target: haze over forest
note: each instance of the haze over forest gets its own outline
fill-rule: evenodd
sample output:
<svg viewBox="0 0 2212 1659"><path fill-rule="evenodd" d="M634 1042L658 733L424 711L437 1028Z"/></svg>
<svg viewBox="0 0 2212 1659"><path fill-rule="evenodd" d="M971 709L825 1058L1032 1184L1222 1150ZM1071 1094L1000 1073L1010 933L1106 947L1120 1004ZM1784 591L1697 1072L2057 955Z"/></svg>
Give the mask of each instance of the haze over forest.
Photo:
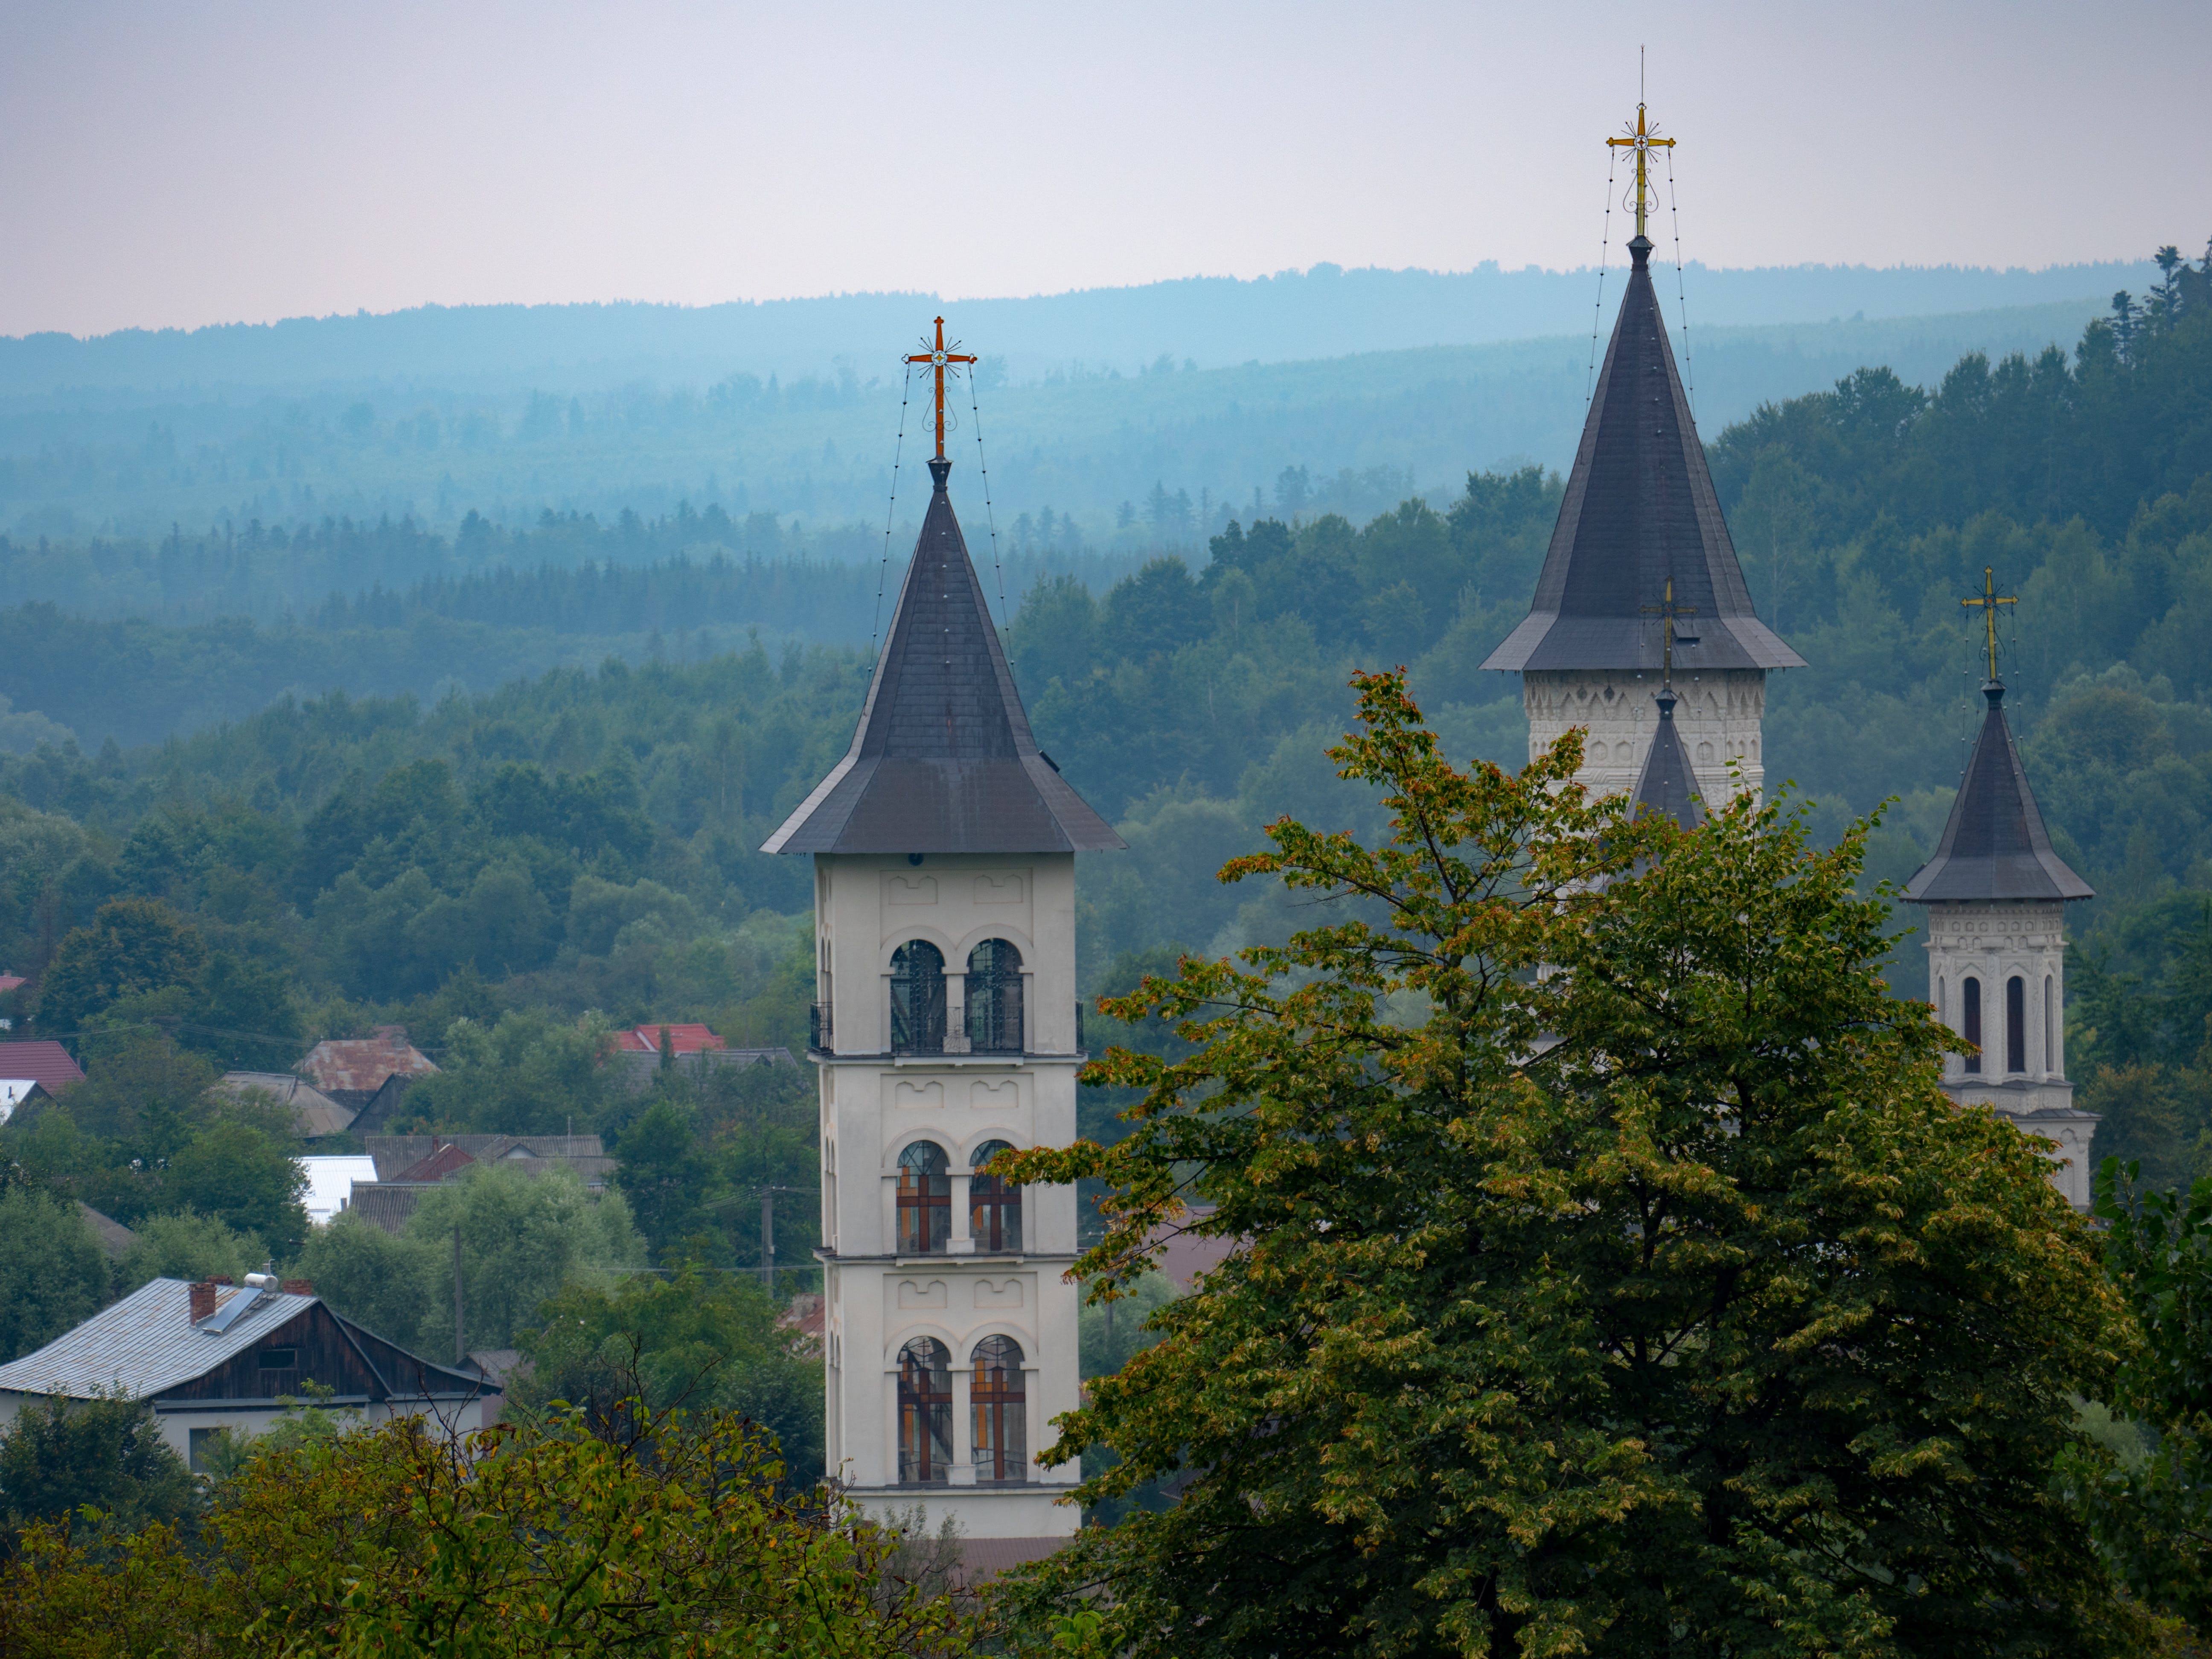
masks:
<svg viewBox="0 0 2212 1659"><path fill-rule="evenodd" d="M901 424L899 358L937 313L983 357L977 391L1002 532L1051 507L1064 529L1017 540L1061 546L1199 545L1260 492L1266 507L1373 514L1409 493L1449 494L1468 465L1565 465L1579 426L1601 286L1596 270L1433 273L1316 268L1254 282L1204 279L1030 299L945 303L929 295L876 295L696 308L629 305L439 308L179 331L0 340L0 528L13 537L144 537L392 517L450 535L471 511L513 528L554 514L670 515L682 504L801 527L822 556L876 557ZM1686 271L1688 362L1708 428L1879 360L1914 380L1933 378L1964 352L2027 350L2071 339L2116 289L2148 288L2155 267L2119 262L2035 270L1802 269ZM331 588L409 582L434 571L403 565L301 586L273 572L250 604L255 615L318 604ZM91 592L16 586L15 592L116 614L116 601ZM1154 486L1189 502L1171 523L1145 509ZM956 456L975 457L963 386ZM1285 468L1305 470L1304 493L1277 496ZM1681 332L1682 300L1668 294L1670 327Z"/></svg>

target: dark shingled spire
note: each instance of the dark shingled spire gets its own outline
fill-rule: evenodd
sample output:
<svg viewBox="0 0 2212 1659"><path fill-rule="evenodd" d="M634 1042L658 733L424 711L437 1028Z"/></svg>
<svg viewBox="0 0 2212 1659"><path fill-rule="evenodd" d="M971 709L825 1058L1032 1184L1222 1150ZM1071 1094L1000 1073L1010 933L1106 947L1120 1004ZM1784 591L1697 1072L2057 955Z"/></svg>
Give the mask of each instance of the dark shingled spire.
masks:
<svg viewBox="0 0 2212 1659"><path fill-rule="evenodd" d="M1669 816L1684 830L1696 829L1703 819L1698 781L1681 744L1673 715L1677 699L1670 687L1663 687L1656 697L1661 712L1649 753L1632 793L1633 811L1646 811Z"/></svg>
<svg viewBox="0 0 2212 1659"><path fill-rule="evenodd" d="M764 852L805 854L1039 853L1121 848L1126 844L1064 781L1035 743L945 489L951 464L940 459L929 463L935 486L851 750L763 846Z"/></svg>
<svg viewBox="0 0 2212 1659"><path fill-rule="evenodd" d="M1634 263L1528 617L1481 665L1492 670L1659 670L1662 662L1662 619L1654 615L1671 577L1677 602L1691 613L1676 624L1675 665L1683 671L1802 667L1802 659L1756 617L1714 490L1667 337L1648 267L1651 243L1640 234L1629 244Z"/></svg>
<svg viewBox="0 0 2212 1659"><path fill-rule="evenodd" d="M1913 877L1905 890L1905 898L1917 902L2002 900L2048 901L2091 898L2094 891L2053 852L2001 706L2005 687L1993 680L1984 684L1987 713L1942 838L1933 858Z"/></svg>

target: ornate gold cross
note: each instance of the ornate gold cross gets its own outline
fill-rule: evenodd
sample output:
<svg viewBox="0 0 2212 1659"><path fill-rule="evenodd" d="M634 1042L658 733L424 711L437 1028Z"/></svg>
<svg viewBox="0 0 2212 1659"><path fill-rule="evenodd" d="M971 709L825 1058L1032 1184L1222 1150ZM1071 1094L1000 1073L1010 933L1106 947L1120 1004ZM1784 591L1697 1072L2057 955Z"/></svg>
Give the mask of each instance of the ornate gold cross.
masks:
<svg viewBox="0 0 2212 1659"><path fill-rule="evenodd" d="M948 366L976 363L977 357L947 349L944 338L944 319L940 316L935 319L935 345L933 350L908 356L904 361L910 364L930 364L933 368L934 381L936 456L940 461L945 456L944 444L945 424L945 381Z"/></svg>
<svg viewBox="0 0 2212 1659"><path fill-rule="evenodd" d="M1961 606L1984 609L1986 631L1988 679L1994 684L1998 677L1996 656L1997 646L1995 623L1997 605L2017 605L2017 596L1998 596L1994 592L1993 567L1984 567L1984 591L1982 595L1961 599Z"/></svg>
<svg viewBox="0 0 2212 1659"><path fill-rule="evenodd" d="M1663 603L1658 606L1645 605L1639 608L1644 613L1659 615L1662 619L1663 632L1662 657L1662 685L1670 689L1672 650L1674 636L1674 621L1679 617L1696 615L1695 606L1678 605L1673 600L1671 575L1665 583Z"/></svg>
<svg viewBox="0 0 2212 1659"><path fill-rule="evenodd" d="M1608 147L1628 147L1633 149L1636 169L1636 234L1640 238L1645 235L1647 202L1647 158L1650 149L1656 147L1673 148L1677 141L1670 137L1662 138L1646 129L1645 105L1639 101L1636 127L1632 136L1607 138Z"/></svg>

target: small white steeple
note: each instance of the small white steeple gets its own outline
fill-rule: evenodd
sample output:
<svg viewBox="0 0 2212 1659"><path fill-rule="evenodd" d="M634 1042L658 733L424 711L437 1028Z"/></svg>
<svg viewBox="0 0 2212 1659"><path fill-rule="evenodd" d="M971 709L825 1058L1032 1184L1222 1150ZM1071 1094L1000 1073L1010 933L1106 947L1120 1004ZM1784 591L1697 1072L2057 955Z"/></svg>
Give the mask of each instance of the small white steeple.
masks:
<svg viewBox="0 0 2212 1659"><path fill-rule="evenodd" d="M1938 1018L1963 1040L1946 1062L1943 1087L1960 1104L1986 1104L2025 1131L2053 1142L2054 1182L2078 1208L2091 1203L2090 1146L2099 1116L2074 1108L2064 1052L2064 906L2094 893L2053 851L2002 711L2003 688L1993 671L1983 688L1987 707L1982 727L1938 849L1905 887L1905 899L1926 907L1929 995Z"/></svg>

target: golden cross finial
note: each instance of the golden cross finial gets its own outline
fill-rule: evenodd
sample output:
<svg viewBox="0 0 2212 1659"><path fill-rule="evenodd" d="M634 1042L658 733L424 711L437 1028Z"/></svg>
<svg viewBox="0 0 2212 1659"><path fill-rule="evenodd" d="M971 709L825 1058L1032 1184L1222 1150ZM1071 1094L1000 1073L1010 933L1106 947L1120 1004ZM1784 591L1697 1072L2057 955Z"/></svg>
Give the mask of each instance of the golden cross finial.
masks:
<svg viewBox="0 0 2212 1659"><path fill-rule="evenodd" d="M1608 147L1633 148L1636 170L1635 191L1636 234L1639 238L1645 235L1647 211L1647 156L1650 149L1659 147L1672 149L1676 142L1674 138L1656 137L1656 130L1647 131L1644 104L1639 100L1636 127L1632 136L1607 138Z"/></svg>
<svg viewBox="0 0 2212 1659"><path fill-rule="evenodd" d="M1963 607L1984 609L1986 631L1988 678L1991 684L1998 679L1996 654L1997 646L1995 622L1997 606L2018 604L2017 596L1998 596L1994 592L1993 568L1985 566L1984 593L1980 596L1964 599L1960 601Z"/></svg>
<svg viewBox="0 0 2212 1659"><path fill-rule="evenodd" d="M944 319L940 316L935 319L935 349L903 359L908 364L932 364L934 376L936 456L940 461L945 456L944 444L945 424L945 380L948 366L976 363L977 357L947 349L944 338Z"/></svg>
<svg viewBox="0 0 2212 1659"><path fill-rule="evenodd" d="M1662 687L1671 690L1671 663L1675 617L1696 615L1695 607L1688 605L1677 605L1673 599L1671 575L1665 583L1663 603L1657 606L1645 605L1639 608L1646 614L1658 614L1662 619Z"/></svg>

